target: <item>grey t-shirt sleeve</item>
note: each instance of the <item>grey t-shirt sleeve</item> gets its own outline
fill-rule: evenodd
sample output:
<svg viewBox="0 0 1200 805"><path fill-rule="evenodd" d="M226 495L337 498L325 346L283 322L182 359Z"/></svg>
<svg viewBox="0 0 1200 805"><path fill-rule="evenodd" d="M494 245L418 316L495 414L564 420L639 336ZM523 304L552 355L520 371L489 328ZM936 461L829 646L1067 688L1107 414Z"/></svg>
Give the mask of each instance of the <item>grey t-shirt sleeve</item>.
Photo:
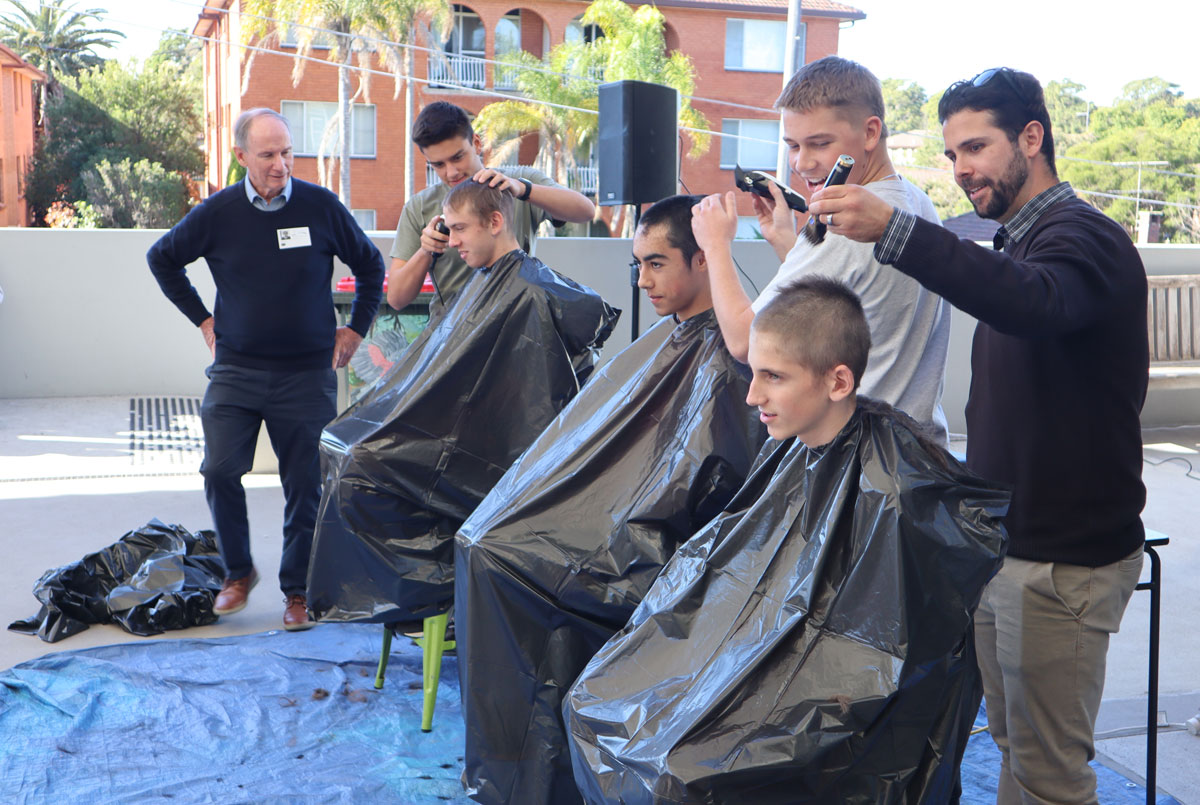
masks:
<svg viewBox="0 0 1200 805"><path fill-rule="evenodd" d="M415 195L410 203L405 204L400 217L389 256L394 259L408 260L421 248L420 235L425 223L420 221L417 199Z"/></svg>

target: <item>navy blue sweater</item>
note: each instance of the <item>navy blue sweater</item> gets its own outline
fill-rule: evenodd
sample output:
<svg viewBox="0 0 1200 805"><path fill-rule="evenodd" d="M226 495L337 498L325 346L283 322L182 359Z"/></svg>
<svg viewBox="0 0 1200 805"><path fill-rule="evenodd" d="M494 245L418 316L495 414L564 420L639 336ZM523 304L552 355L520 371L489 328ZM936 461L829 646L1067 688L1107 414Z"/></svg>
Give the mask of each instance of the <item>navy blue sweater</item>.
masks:
<svg viewBox="0 0 1200 805"><path fill-rule="evenodd" d="M384 268L381 255L336 196L325 189L293 178L292 194L283 209L267 213L250 204L242 181L217 193L195 208L146 253L149 266L166 296L197 326L211 315L186 275L185 266L203 256L217 285L213 315L216 340L216 362L260 368L295 370L329 367L332 361L336 320L331 294L332 256L338 256L355 274L357 290L348 326L365 336L381 302ZM281 249L278 230L308 228L312 246Z"/></svg>
<svg viewBox="0 0 1200 805"><path fill-rule="evenodd" d="M1132 553L1145 540L1140 514L1145 502L1139 414L1146 396L1148 370L1147 283L1140 256L1121 226L1074 197L1049 207L1019 242L1000 253L958 238L943 228L918 219L895 267L979 320L973 343L971 388L967 405L968 466L983 477L1012 486L1013 497L1006 523L1010 536L1009 555L1023 559L1101 567Z"/></svg>

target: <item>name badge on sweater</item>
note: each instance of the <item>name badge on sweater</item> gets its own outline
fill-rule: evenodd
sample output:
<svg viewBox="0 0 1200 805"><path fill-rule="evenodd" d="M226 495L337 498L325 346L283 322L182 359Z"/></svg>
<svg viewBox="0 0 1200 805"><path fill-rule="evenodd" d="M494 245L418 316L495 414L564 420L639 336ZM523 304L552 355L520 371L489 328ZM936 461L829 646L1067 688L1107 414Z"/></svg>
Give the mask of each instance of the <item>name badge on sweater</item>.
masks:
<svg viewBox="0 0 1200 805"><path fill-rule="evenodd" d="M311 237L309 227L296 227L277 230L278 243L281 250L286 249L311 246Z"/></svg>

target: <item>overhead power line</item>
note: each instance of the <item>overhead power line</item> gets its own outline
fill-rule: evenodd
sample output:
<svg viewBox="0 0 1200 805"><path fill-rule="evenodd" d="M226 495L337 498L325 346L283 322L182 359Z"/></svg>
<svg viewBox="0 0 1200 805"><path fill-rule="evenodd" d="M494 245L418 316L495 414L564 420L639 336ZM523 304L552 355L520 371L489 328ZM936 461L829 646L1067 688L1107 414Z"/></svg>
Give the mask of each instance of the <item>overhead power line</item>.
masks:
<svg viewBox="0 0 1200 805"><path fill-rule="evenodd" d="M502 92L474 87L441 79L430 79L412 75L405 78L416 83L454 89L461 92L534 105L539 105L598 116L598 111L537 99L533 99ZM336 63L319 57L286 52L256 45L243 44L219 38L202 36L186 31L181 35L204 42L224 43L244 50L311 62L329 66L340 66ZM744 135L680 126L680 130L743 141L778 146L778 141L751 137ZM118 18L106 13L105 19L110 24L115 23L164 32L169 29ZM347 63L346 68L354 72L395 79L393 74L387 71ZM176 3L182 0L169 0Z"/></svg>
<svg viewBox="0 0 1200 805"><path fill-rule="evenodd" d="M368 36L344 34L331 29L288 20L241 11L240 14L280 25L306 29L318 34L322 33L337 37L352 37L371 43L443 56L447 53L440 48L433 48ZM753 111L768 113L776 113L774 108L760 107L736 102L689 95L680 95L690 101L717 104ZM599 85L603 82L594 78L555 71L545 67L531 66L522 66L518 69L533 71L555 76L583 81ZM167 0L170 2L199 10L226 14L230 13L228 9L214 9L204 6L198 6L186 0ZM498 60L472 56L471 58L482 63L510 67L511 63Z"/></svg>

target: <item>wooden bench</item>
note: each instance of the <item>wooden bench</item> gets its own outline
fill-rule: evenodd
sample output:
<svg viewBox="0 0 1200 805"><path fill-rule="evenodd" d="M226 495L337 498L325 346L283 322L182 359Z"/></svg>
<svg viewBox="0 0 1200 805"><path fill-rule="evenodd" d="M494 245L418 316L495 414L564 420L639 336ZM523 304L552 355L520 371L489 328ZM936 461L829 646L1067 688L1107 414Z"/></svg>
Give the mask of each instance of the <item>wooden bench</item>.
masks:
<svg viewBox="0 0 1200 805"><path fill-rule="evenodd" d="M1150 356L1149 382L1151 388L1174 389L1200 388L1200 274L1148 276L1147 318Z"/></svg>

